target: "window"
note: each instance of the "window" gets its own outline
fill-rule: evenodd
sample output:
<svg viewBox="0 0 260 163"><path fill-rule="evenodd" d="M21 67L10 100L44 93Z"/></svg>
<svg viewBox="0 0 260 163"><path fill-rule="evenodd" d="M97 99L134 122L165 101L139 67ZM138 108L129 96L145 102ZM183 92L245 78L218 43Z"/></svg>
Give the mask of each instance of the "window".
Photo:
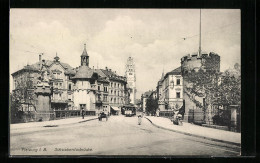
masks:
<svg viewBox="0 0 260 163"><path fill-rule="evenodd" d="M129 75L132 75L132 73L129 73Z"/></svg>
<svg viewBox="0 0 260 163"><path fill-rule="evenodd" d="M114 91L115 96L116 95L116 91Z"/></svg>
<svg viewBox="0 0 260 163"><path fill-rule="evenodd" d="M54 100L56 100L58 98L58 94L56 92L53 96Z"/></svg>
<svg viewBox="0 0 260 163"><path fill-rule="evenodd" d="M71 84L69 84L69 90L71 90Z"/></svg>
<svg viewBox="0 0 260 163"><path fill-rule="evenodd" d="M83 80L82 82L82 87L83 85Z"/></svg>
<svg viewBox="0 0 260 163"><path fill-rule="evenodd" d="M177 85L180 85L180 79L177 79Z"/></svg>
<svg viewBox="0 0 260 163"><path fill-rule="evenodd" d="M176 98L180 98L180 92L176 92Z"/></svg>
<svg viewBox="0 0 260 163"><path fill-rule="evenodd" d="M113 90L111 90L111 95L113 92Z"/></svg>
<svg viewBox="0 0 260 163"><path fill-rule="evenodd" d="M106 102L107 102L107 95L104 95L103 97L103 101Z"/></svg>
<svg viewBox="0 0 260 163"><path fill-rule="evenodd" d="M111 103L113 100L113 98L111 98Z"/></svg>
<svg viewBox="0 0 260 163"><path fill-rule="evenodd" d="M98 89L100 92L100 85L98 85Z"/></svg>
<svg viewBox="0 0 260 163"><path fill-rule="evenodd" d="M68 95L68 100L71 101L72 97L72 95Z"/></svg>
<svg viewBox="0 0 260 163"><path fill-rule="evenodd" d="M116 98L114 98L114 103L116 103Z"/></svg>
<svg viewBox="0 0 260 163"><path fill-rule="evenodd" d="M104 87L104 91L107 92L108 88L107 90L107 87Z"/></svg>

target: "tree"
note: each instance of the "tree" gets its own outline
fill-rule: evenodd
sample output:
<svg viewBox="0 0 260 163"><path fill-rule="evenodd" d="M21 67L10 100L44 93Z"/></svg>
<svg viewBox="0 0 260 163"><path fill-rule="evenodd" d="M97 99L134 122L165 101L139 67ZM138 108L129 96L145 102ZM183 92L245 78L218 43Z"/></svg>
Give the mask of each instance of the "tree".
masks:
<svg viewBox="0 0 260 163"><path fill-rule="evenodd" d="M21 109L20 111L21 106L20 102L16 99L15 99L13 94L11 92L10 95L10 105L9 107L10 111L9 109L10 115L10 123L16 123L21 117L21 113L22 115Z"/></svg>
<svg viewBox="0 0 260 163"><path fill-rule="evenodd" d="M156 110L158 109L158 100L153 98L154 97L149 97L146 102L146 111L148 114L152 114L152 115L156 114Z"/></svg>
<svg viewBox="0 0 260 163"><path fill-rule="evenodd" d="M185 80L193 86L189 87L191 93L195 94L197 96L204 97L205 99L205 107L203 108L204 112L204 116L205 118L206 109L207 109L209 105L225 106L234 105L240 105L241 103L241 80L240 69L238 64L235 64L235 65L233 70L230 69L223 72L225 73L209 72L204 72L202 71L190 73L184 76ZM226 113L222 116L224 117Z"/></svg>

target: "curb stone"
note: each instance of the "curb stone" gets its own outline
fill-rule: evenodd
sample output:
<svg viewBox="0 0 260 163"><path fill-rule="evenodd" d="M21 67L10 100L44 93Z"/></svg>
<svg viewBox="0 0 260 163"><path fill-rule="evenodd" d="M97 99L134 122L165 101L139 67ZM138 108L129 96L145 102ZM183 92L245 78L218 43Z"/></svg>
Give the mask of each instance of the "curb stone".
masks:
<svg viewBox="0 0 260 163"><path fill-rule="evenodd" d="M97 118L93 118L91 119L85 120L77 122L77 123L81 123L89 121L99 119Z"/></svg>
<svg viewBox="0 0 260 163"><path fill-rule="evenodd" d="M182 134L190 136L192 136L205 139L209 140L214 141L225 143L235 145L240 147L241 145L242 144L238 143L222 140L213 138L202 136L189 133L176 130L167 128L154 124L149 118L145 117L151 124L158 128L164 129L170 131L176 132Z"/></svg>

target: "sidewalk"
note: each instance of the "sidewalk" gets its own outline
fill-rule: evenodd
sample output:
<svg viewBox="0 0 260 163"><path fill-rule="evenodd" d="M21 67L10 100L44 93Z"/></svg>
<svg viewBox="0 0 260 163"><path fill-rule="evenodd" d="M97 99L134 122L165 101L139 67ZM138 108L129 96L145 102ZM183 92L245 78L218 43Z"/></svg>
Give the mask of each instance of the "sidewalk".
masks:
<svg viewBox="0 0 260 163"><path fill-rule="evenodd" d="M182 126L174 125L173 124L170 119L162 117L145 116L154 126L179 133L192 136L199 137L206 139L222 142L232 144L239 145L240 147L241 141L241 133L237 133L228 131L221 130L210 128L200 126L185 122L184 121Z"/></svg>
<svg viewBox="0 0 260 163"><path fill-rule="evenodd" d="M22 129L27 128L39 127L48 126L52 126L59 125L57 126L71 124L75 123L79 123L95 119L99 118L96 116L85 116L83 120L82 117L69 118L56 120L47 121L37 122L21 123L14 124L10 124L10 130Z"/></svg>

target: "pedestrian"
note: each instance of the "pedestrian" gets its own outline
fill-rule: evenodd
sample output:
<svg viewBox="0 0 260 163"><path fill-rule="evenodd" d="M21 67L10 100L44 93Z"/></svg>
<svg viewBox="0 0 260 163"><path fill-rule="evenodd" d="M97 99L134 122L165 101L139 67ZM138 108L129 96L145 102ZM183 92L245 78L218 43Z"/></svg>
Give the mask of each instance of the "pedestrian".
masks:
<svg viewBox="0 0 260 163"><path fill-rule="evenodd" d="M138 115L138 125L141 125L142 120L142 116L140 115Z"/></svg>
<svg viewBox="0 0 260 163"><path fill-rule="evenodd" d="M82 120L83 118L84 120L84 116L85 114L84 109L81 109Z"/></svg>

